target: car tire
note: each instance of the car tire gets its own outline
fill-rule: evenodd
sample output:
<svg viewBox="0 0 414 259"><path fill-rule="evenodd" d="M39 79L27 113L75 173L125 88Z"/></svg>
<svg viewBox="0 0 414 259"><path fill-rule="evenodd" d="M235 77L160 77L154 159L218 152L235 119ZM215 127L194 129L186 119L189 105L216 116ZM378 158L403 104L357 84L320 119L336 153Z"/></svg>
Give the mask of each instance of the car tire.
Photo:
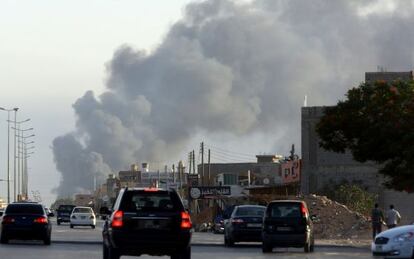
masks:
<svg viewBox="0 0 414 259"><path fill-rule="evenodd" d="M102 247L103 249L102 248L103 252L103 259L109 259L108 249L106 245L105 244L104 242Z"/></svg>
<svg viewBox="0 0 414 259"><path fill-rule="evenodd" d="M110 259L119 259L121 255L120 254L118 250L118 249L113 248L111 247L107 247L107 258Z"/></svg>
<svg viewBox="0 0 414 259"><path fill-rule="evenodd" d="M265 253L271 253L273 248L272 247L272 246L265 242L263 242L262 245L262 252Z"/></svg>
<svg viewBox="0 0 414 259"><path fill-rule="evenodd" d="M190 246L185 249L179 254L171 255L170 259L191 259L191 246Z"/></svg>
<svg viewBox="0 0 414 259"><path fill-rule="evenodd" d="M49 235L43 239L44 246L45 245L51 245L51 236Z"/></svg>
<svg viewBox="0 0 414 259"><path fill-rule="evenodd" d="M57 225L60 225L61 222L58 220L57 221Z"/></svg>
<svg viewBox="0 0 414 259"><path fill-rule="evenodd" d="M306 244L305 242L304 251L306 253L310 253L311 251L311 247L312 247L311 243L307 242Z"/></svg>
<svg viewBox="0 0 414 259"><path fill-rule="evenodd" d="M2 244L7 244L8 243L8 239L5 234L2 233L1 235L0 242Z"/></svg>
<svg viewBox="0 0 414 259"><path fill-rule="evenodd" d="M70 228L74 228L74 225L72 224L70 224Z"/></svg>
<svg viewBox="0 0 414 259"><path fill-rule="evenodd" d="M95 229L95 225L91 225L91 228L94 229Z"/></svg>

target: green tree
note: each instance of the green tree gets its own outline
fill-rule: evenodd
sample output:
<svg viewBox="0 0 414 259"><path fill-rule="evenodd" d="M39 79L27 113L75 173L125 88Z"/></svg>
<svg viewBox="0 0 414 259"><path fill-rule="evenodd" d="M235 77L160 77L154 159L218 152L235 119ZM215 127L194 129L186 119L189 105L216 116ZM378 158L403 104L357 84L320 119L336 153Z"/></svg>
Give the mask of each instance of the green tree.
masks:
<svg viewBox="0 0 414 259"><path fill-rule="evenodd" d="M385 185L386 187L401 191L413 192L414 180L414 81L396 81L389 83L382 81L378 81L372 84L363 82L359 87L350 89L347 93L345 101L339 101L336 106L326 107L324 115L316 126L316 130L321 140L320 144L324 149L342 153L349 149L355 160L360 162L373 161L382 166L379 172L384 175L386 180Z"/></svg>

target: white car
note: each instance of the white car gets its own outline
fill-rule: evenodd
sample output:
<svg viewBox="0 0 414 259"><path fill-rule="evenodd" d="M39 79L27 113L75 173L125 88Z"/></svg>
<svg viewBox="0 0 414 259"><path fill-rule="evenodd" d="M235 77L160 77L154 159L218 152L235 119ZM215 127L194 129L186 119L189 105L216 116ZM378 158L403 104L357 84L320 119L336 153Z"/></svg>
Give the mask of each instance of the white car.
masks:
<svg viewBox="0 0 414 259"><path fill-rule="evenodd" d="M94 229L96 225L96 217L94 211L89 207L75 207L72 211L70 218L70 228L72 228L75 226L91 226L93 230Z"/></svg>
<svg viewBox="0 0 414 259"><path fill-rule="evenodd" d="M376 236L374 241L372 242L371 249L374 256L382 256L386 258L414 258L414 225L407 225L399 227L393 228L380 233Z"/></svg>

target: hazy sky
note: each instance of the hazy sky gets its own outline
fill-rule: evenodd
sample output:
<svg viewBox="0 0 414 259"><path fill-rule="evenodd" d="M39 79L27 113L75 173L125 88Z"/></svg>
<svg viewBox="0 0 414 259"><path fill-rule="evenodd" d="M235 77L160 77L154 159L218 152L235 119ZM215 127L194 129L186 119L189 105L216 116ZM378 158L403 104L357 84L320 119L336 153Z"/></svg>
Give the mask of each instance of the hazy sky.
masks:
<svg viewBox="0 0 414 259"><path fill-rule="evenodd" d="M101 175L127 169L132 160L148 159L159 164L184 159L191 149L198 151L198 143L203 140L214 149L212 161L232 161L239 155L227 151L240 152L239 159L247 154L274 153L287 155L291 144L295 143L300 151L300 108L306 94L309 105L330 105L342 98L347 89L360 83L364 78L364 71L375 71L380 64L390 71L407 71L412 69L414 37L412 26L414 10L413 1L371 0L345 0L341 1L321 0L256 0L242 1L220 0L196 1L185 8L190 0L77 0L68 1L48 0L30 1L2 0L0 6L0 107L10 108L19 107L18 120L31 119L23 128L34 127L35 154L29 159L29 190L39 191L47 206L55 199L54 188L61 194L87 187L82 176ZM0 179L6 179L7 159L7 113L0 112ZM6 198L6 182L0 182L0 197ZM63 176L57 171L54 158Z"/></svg>
<svg viewBox="0 0 414 259"><path fill-rule="evenodd" d="M0 4L0 72L0 107L19 107L18 120L31 119L25 126L35 128L35 153L29 161L30 184L29 189L38 190L48 205L54 197L50 190L58 186L60 175L56 171L50 146L55 137L74 129L75 120L72 104L88 90L102 92L105 78L105 63L111 59L115 50L123 44L130 44L140 48L150 50L158 44L170 26L181 16L184 6L189 0L155 0L147 1L125 0L75 0L67 1L51 0L29 1L2 0ZM0 179L6 179L7 159L7 113L0 112ZM6 182L0 182L0 197L6 198Z"/></svg>

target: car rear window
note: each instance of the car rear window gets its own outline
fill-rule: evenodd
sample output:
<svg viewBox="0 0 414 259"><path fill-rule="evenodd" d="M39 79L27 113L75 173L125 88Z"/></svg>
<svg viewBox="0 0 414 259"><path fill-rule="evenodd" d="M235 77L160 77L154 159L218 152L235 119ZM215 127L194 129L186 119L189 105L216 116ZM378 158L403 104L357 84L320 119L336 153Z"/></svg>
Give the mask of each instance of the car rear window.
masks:
<svg viewBox="0 0 414 259"><path fill-rule="evenodd" d="M182 206L177 195L171 192L165 191L129 191L125 193L120 206L120 209L127 212L148 211L158 210L163 211L171 211L182 210Z"/></svg>
<svg viewBox="0 0 414 259"><path fill-rule="evenodd" d="M72 212L72 211L75 206L71 205L62 205L60 206L59 206L58 210L61 211L65 211Z"/></svg>
<svg viewBox="0 0 414 259"><path fill-rule="evenodd" d="M269 206L269 211L268 209L269 216L273 217L277 217L284 218L284 217L291 218L302 217L301 208L301 204L299 203L274 203L270 205Z"/></svg>
<svg viewBox="0 0 414 259"><path fill-rule="evenodd" d="M238 207L236 211L235 210L235 215L238 216L258 216L263 217L265 211L265 207Z"/></svg>
<svg viewBox="0 0 414 259"><path fill-rule="evenodd" d="M75 208L73 211L73 213L91 213L93 212L91 208Z"/></svg>
<svg viewBox="0 0 414 259"><path fill-rule="evenodd" d="M28 214L43 215L44 213L43 207L41 205L37 204L12 204L7 206L5 214Z"/></svg>

